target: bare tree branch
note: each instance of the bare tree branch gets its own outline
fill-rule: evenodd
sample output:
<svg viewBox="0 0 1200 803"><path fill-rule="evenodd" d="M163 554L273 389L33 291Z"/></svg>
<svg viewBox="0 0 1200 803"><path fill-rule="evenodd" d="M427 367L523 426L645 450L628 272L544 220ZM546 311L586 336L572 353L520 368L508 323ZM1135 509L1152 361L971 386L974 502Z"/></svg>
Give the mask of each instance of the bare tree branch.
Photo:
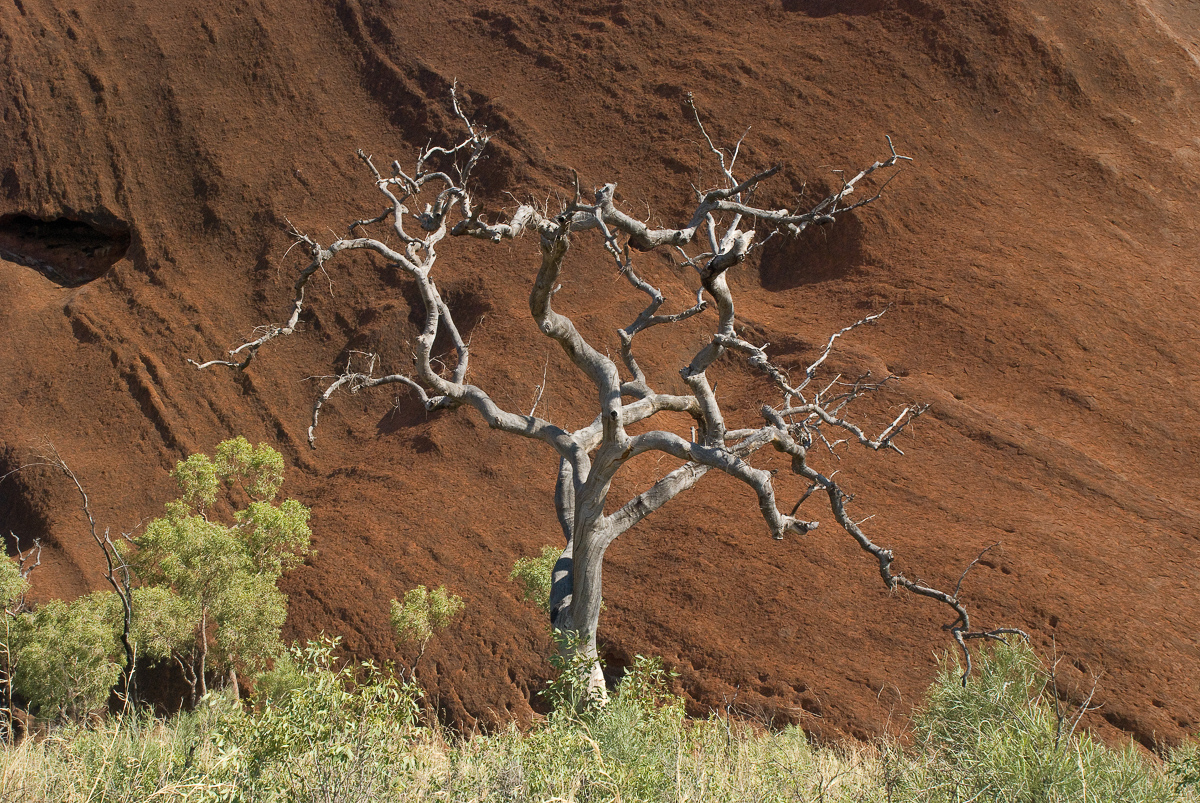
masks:
<svg viewBox="0 0 1200 803"><path fill-rule="evenodd" d="M716 469L754 490L764 522L773 537L811 532L819 523L795 518L801 503L822 490L836 522L875 560L884 583L947 605L956 616L947 629L964 652L967 639L1001 637L1012 630L975 631L958 597L965 574L951 595L892 570L893 554L870 539L846 511L849 497L832 477L809 464L809 447L819 443L837 460L836 447L849 441L871 450L901 451L895 442L927 408L908 402L875 437L847 416L854 401L896 382L894 377L834 378L818 389L812 385L842 336L877 321L887 310L869 315L833 333L796 383L768 354L769 344L755 345L738 335L734 298L726 277L764 237L796 235L875 201L906 158L887 140L889 154L841 180L840 187L810 207L772 209L754 205L755 190L782 170L777 164L740 179L735 172L745 134L729 151L715 145L690 94L687 100L707 147L721 166L721 186L696 193L696 204L685 224L674 228L655 228L619 209L613 182L586 193L578 177L556 213L528 202L507 213L487 215L473 196L469 178L488 144L488 135L464 110L455 84L449 101L466 134L454 144L419 149L411 172L393 161L390 177L382 174L363 151L358 154L387 204L382 213L352 222L345 237L326 246L292 228L296 244L305 246L310 259L295 281L290 317L229 352L245 359L193 362L199 369L219 365L246 371L258 351L273 339L294 334L303 310L306 281L345 251L371 251L414 282L424 315L414 346L412 373L375 374L377 356L354 354L315 400L309 436L312 445L322 409L338 392L402 383L429 409L471 407L493 428L543 442L554 450L558 469L554 503L566 543L554 572L550 604L554 626L568 643L594 657L603 555L613 540ZM595 390L595 412L591 422L573 433L535 416L548 382L555 380L545 366L528 415L502 408L487 391L467 381L470 349L431 276L444 238L466 237L493 242L520 238L527 231L537 235L542 260L530 288L529 311L539 332L556 343ZM616 329L621 368L602 344L590 342L553 303L573 240L588 233L598 237L621 277L646 303L631 323ZM696 320L715 312L710 331L680 371L687 395L660 393L633 353L635 337L651 328ZM761 419L730 427L708 370L725 354L739 355L780 393L779 404L762 406ZM630 460L654 451L683 463L607 516L604 512L613 478ZM637 252L671 248L696 275L695 298L673 310L646 266L636 266ZM776 500L777 475L750 462L765 446L791 456L791 470L807 489L790 513L781 513ZM685 413L695 422L687 437L664 427L630 435L626 429L666 412ZM453 342L456 359L451 367L432 356L433 343L440 334ZM395 249L370 234L373 227L388 223L399 244ZM867 184L875 186L873 194L849 200ZM590 680L602 690L603 681L595 667ZM366 371L353 368L365 356Z"/></svg>
<svg viewBox="0 0 1200 803"><path fill-rule="evenodd" d="M91 509L88 496L76 474L59 454L53 445L47 442L35 461L21 466L0 478L0 482L17 471L35 467L48 467L62 474L70 480L80 497L80 504L88 522L91 535L104 556L106 565L105 578L113 589L122 605L123 617L121 639L126 658L124 700L126 706L136 701L135 671L136 667L136 649L131 637L133 613L132 602L132 569L112 540L108 529L101 535ZM41 544L35 541L36 563L26 568L27 554L18 552L22 576L27 577L41 562Z"/></svg>

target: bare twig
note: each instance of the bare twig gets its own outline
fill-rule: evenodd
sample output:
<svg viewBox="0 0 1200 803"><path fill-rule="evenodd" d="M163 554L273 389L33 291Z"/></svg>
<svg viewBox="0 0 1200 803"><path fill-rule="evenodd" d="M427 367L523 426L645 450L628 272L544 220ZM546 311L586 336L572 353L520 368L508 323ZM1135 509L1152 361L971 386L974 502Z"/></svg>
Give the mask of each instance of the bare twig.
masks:
<svg viewBox="0 0 1200 803"><path fill-rule="evenodd" d="M325 247L293 228L294 245L305 245L310 261L296 279L289 317L229 352L244 359L192 362L200 368L221 365L245 371L262 346L297 331L307 279L344 251L374 252L413 281L424 315L412 352L413 372L376 376L374 354L365 371L353 368L355 354L316 398L308 437L312 444L322 407L340 390L354 392L384 384L403 384L428 408L473 407L491 428L539 441L553 450L558 468L556 506L567 544L554 572L550 617L556 630L594 659L602 559L611 541L716 469L754 490L762 517L773 537L808 533L819 523L795 518L800 504L821 490L836 522L877 562L884 584L944 603L956 617L946 628L965 653L967 639L1001 637L1016 630L973 631L959 596L965 573L951 595L892 570L893 554L869 538L846 511L850 497L832 477L810 465L809 447L819 442L832 454L844 442L903 454L896 442L927 407L919 403L907 403L875 437L849 418L850 404L897 381L864 374L852 382L836 377L815 391L809 389L842 336L876 322L888 309L867 316L833 333L796 384L768 354L769 344L757 345L739 335L734 297L726 277L764 237L796 235L875 201L906 158L887 139L888 155L842 179L838 188L812 206L774 209L754 205L755 189L781 172L780 164L760 169L742 180L734 173L746 134L729 150L716 146L691 95L687 101L707 148L721 168L720 187L697 191L689 219L676 227L656 228L618 208L613 182L586 193L576 172L559 205L522 203L508 214L487 216L477 204L469 180L488 143L487 133L463 110L456 83L450 90L450 107L465 132L455 143L422 147L410 172L394 161L390 177L382 174L363 151L358 154L387 205L383 212L353 222L348 236ZM537 331L562 348L571 365L592 387L598 404L589 423L571 432L536 415L550 377L547 362L529 414L507 410L486 390L466 380L470 349L431 275L445 238L466 237L493 242L518 238L528 231L537 238L542 259L530 291L529 310ZM621 358L615 362L605 345L590 342L554 304L571 241L589 231L596 235L623 279L646 303L631 323L617 330ZM652 327L679 325L712 311L711 327L680 372L687 394L665 393L634 356L635 338ZM730 428L708 369L727 353L743 359L780 393L779 404L763 406L760 419ZM679 460L680 465L608 516L604 512L614 477L629 460L650 451ZM638 253L666 248L695 274L694 301L672 309L647 265L637 265ZM774 472L755 467L751 461L766 446L791 456L791 469L807 489L788 515L777 509ZM628 428L664 413L684 413L693 420L688 439L666 428L631 433ZM432 354L437 338L450 338L457 358L452 367ZM399 242L394 248L370 232L388 221ZM874 193L851 202L852 195L882 176ZM602 690L604 682L594 662L590 682Z"/></svg>
<svg viewBox="0 0 1200 803"><path fill-rule="evenodd" d="M47 443L45 451L40 457L42 464L52 466L69 479L79 494L83 511L87 519L92 537L104 556L106 565L105 578L112 588L122 605L122 624L121 641L126 657L124 700L126 706L136 702L137 696L135 681L136 663L136 648L132 638L133 609L132 604L132 569L113 542L108 529L101 535L90 507L90 502L82 484L74 472L51 444Z"/></svg>

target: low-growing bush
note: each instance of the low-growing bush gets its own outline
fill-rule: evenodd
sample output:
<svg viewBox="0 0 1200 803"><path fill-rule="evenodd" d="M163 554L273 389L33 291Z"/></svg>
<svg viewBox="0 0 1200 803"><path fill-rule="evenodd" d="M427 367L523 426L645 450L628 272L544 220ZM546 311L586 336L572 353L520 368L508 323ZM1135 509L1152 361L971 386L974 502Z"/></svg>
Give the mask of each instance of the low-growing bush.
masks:
<svg viewBox="0 0 1200 803"><path fill-rule="evenodd" d="M343 665L334 660L332 641L297 647L259 680L251 707L214 693L195 710L165 721L133 716L58 728L47 738L7 747L0 763L0 801L243 801L289 803L404 801L578 801L584 803L651 801L854 801L882 803L1114 801L1200 801L1196 786L1197 748L1192 743L1164 763L1130 748L1108 748L1086 734L1059 727L1046 677L1028 648L1000 646L983 654L980 670L965 687L949 663L914 721L911 744L813 746L798 727L771 733L721 716L687 719L680 700L669 693L669 675L656 660L637 658L605 705L561 705L525 733L513 726L498 733L461 739L418 724L418 691L367 665Z"/></svg>
<svg viewBox="0 0 1200 803"><path fill-rule="evenodd" d="M1168 765L1168 771L1178 791L1190 790L1200 796L1200 743L1194 740L1179 747L1171 753Z"/></svg>
<svg viewBox="0 0 1200 803"><path fill-rule="evenodd" d="M215 697L209 704L222 710L211 738L217 747L222 774L239 790L238 800L374 801L379 795L395 792L413 766L410 747L420 735L417 725L417 687L402 683L370 663L337 665L333 653L337 641L326 640L292 648L284 669L267 674L254 706L248 710L238 701Z"/></svg>
<svg viewBox="0 0 1200 803"><path fill-rule="evenodd" d="M12 626L15 654L13 684L38 717L49 720L79 719L100 711L107 706L111 690L120 676L123 660L118 647L118 601L112 592L96 592L69 602L54 600L44 604L31 613L13 619Z"/></svg>
<svg viewBox="0 0 1200 803"><path fill-rule="evenodd" d="M931 687L926 707L915 719L914 730L921 760L907 777L906 785L909 790L920 790L930 802L967 800L1020 801L1171 801L1180 799L1167 774L1152 767L1131 741L1123 747L1108 748L1086 731L1077 732L1073 718L1054 702L1052 680L1030 648L1020 643L1012 645L999 644L981 653L979 671L962 684L959 667L947 661L937 682Z"/></svg>

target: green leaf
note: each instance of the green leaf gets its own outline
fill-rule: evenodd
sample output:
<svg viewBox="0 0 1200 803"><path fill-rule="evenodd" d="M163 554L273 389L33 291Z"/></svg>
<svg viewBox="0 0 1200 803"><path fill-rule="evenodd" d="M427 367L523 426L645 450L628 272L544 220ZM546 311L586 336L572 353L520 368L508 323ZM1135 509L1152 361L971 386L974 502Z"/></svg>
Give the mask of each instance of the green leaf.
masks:
<svg viewBox="0 0 1200 803"><path fill-rule="evenodd" d="M546 546L542 548L540 556L519 558L514 564L508 579L520 583L526 600L533 602L545 612L549 613L553 569L563 551L553 546Z"/></svg>
<svg viewBox="0 0 1200 803"><path fill-rule="evenodd" d="M154 657L197 655L204 644L212 646L207 663L214 670L232 666L259 667L282 650L279 634L286 612L286 597L275 587L281 573L299 564L310 551L309 509L294 500L272 503L283 480L283 458L265 443L254 447L241 437L218 444L215 460L198 454L178 463L174 475L184 495L166 506L166 516L153 521L134 539L138 549L131 559L140 577L162 589L141 594L148 603L152 598L162 609L152 612L144 605L146 626L135 625L146 652ZM239 484L252 500L246 507L232 511L232 521L221 521L207 511L215 502L222 482L231 488ZM153 633L155 626L163 629L161 636Z"/></svg>

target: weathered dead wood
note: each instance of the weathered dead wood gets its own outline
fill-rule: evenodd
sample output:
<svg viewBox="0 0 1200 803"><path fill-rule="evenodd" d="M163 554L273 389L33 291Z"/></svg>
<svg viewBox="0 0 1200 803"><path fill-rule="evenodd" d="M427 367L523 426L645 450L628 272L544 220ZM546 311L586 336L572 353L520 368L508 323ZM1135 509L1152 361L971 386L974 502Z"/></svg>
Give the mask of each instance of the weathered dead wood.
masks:
<svg viewBox="0 0 1200 803"><path fill-rule="evenodd" d="M313 444L320 411L336 392L402 383L429 409L472 406L492 428L545 443L559 459L556 505L566 544L552 576L551 620L562 641L595 657L604 553L612 541L715 469L743 482L756 493L762 517L774 539L815 530L819 523L795 517L802 502L823 491L834 519L876 561L884 583L949 606L955 618L946 628L970 661L966 640L1001 637L1016 630L974 630L960 598L893 571L893 552L875 544L846 512L847 493L831 478L810 465L809 448L818 443L829 452L848 440L869 449L901 451L895 442L926 409L922 404L907 406L875 437L845 417L849 405L895 378L834 379L819 389L813 383L840 337L875 322L884 312L869 315L834 333L797 382L760 347L738 335L734 300L725 275L771 236L793 236L875 201L906 158L887 139L888 155L855 173L812 207L770 209L753 205L753 191L780 171L776 165L739 180L735 172L741 141L729 153L713 144L689 95L697 126L721 167L723 185L696 193L696 207L685 224L676 228L654 228L616 207L616 184L605 184L586 198L577 176L571 199L555 209L522 203L501 222L491 222L471 193L471 175L488 143L487 132L469 120L452 89L451 104L467 135L452 147L429 146L419 152L411 175L393 161L390 176L380 172L369 155L358 153L386 204L380 214L351 223L346 237L325 245L293 228L294 241L310 258L296 280L288 319L229 351L229 360L193 361L201 369L219 365L246 371L263 345L296 332L309 279L344 251L369 251L410 276L420 297L425 317L414 345L412 371L375 374L375 357L367 354L365 372L350 365L325 388L315 403L309 437ZM497 243L529 233L538 237L542 261L530 288L529 309L536 328L559 346L596 392L596 414L591 424L571 432L537 415L537 401L528 414L504 409L489 392L467 381L470 350L431 275L445 238L468 237ZM620 274L648 303L633 321L618 329L620 364L582 336L571 319L552 305L572 240L589 232L599 236ZM712 334L679 371L689 395L660 393L635 358L635 340L646 329L678 324L714 312ZM761 421L730 430L707 370L726 352L740 355L780 391L780 404L761 408ZM661 313L667 297L635 267L635 253L670 248L697 276L696 296L679 311ZM630 459L652 451L680 460L679 466L610 515L603 513L613 478ZM755 453L767 446L791 456L791 472L806 481L807 490L788 514L779 510L774 474L751 464ZM695 423L688 437L662 428L630 435L627 428L664 412L688 413ZM436 359L431 351L439 333L448 335L456 352L452 367ZM869 197L848 200L878 174L888 176ZM359 233L390 222L390 243ZM602 696L603 680L594 662L590 682Z"/></svg>

